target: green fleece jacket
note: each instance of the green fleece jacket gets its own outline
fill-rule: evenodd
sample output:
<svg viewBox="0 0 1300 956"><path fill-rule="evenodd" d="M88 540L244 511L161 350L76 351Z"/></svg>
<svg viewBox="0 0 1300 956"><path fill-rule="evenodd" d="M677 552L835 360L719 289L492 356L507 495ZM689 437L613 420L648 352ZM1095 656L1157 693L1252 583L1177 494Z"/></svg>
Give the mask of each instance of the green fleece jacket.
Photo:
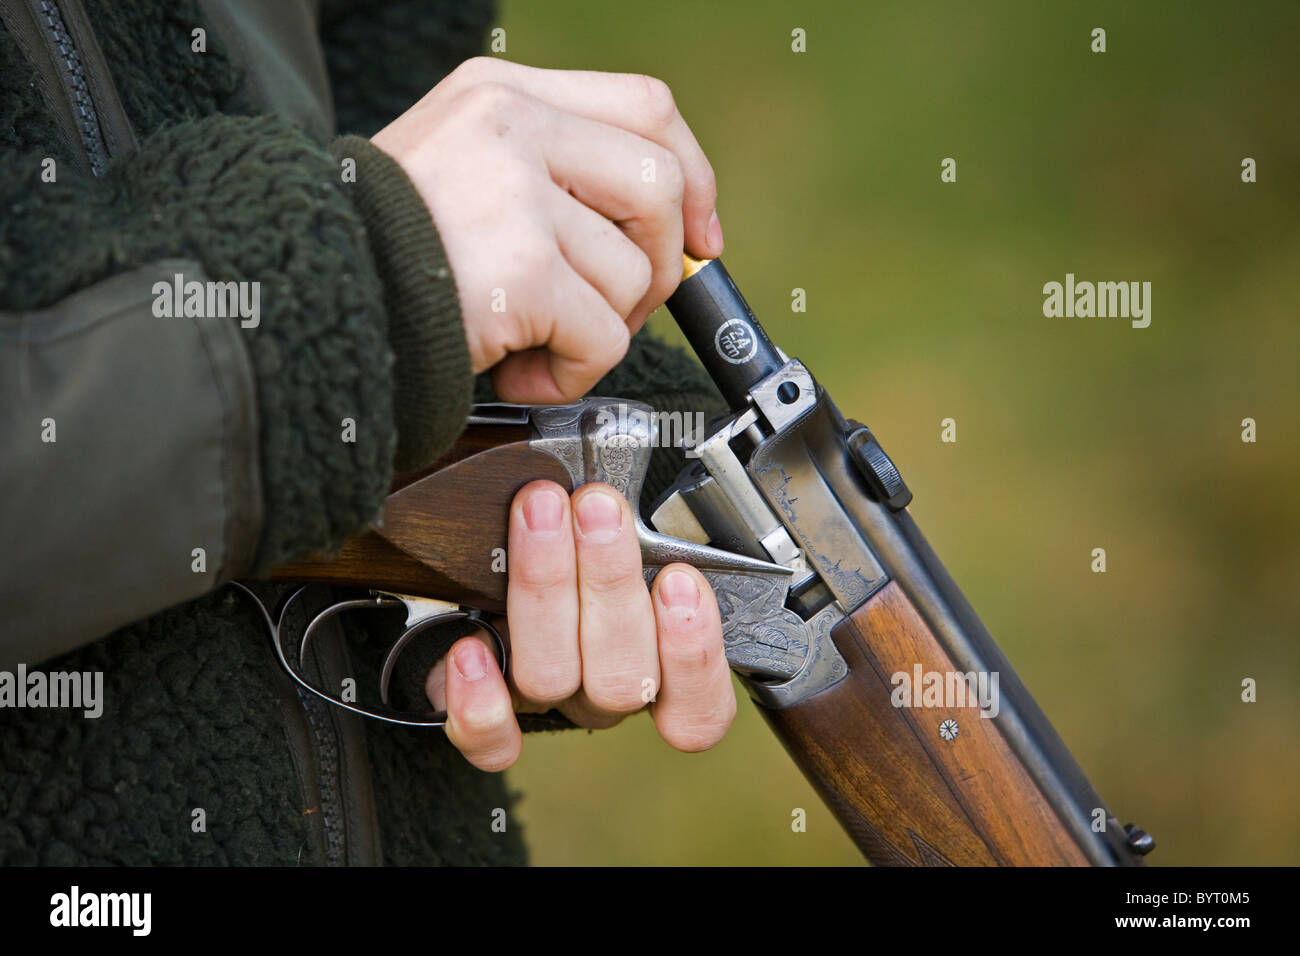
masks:
<svg viewBox="0 0 1300 956"><path fill-rule="evenodd" d="M474 0L0 0L0 651L0 669L103 674L100 716L67 709L0 709L0 864L495 864L524 862L524 842L503 777L472 770L439 733L365 722L300 694L277 666L268 638L250 603L222 584L337 545L377 516L394 472L433 462L460 434L471 400L492 400L489 382L472 377L454 282L434 223L400 168L366 140L465 58L480 52L493 7ZM713 410L721 401L696 363L642 333L624 362L594 390L648 401L664 410ZM379 635L352 621L321 643L310 665L323 677L366 673ZM185 314L189 286L236 290L224 320ZM662 489L681 462L657 449L646 495Z"/></svg>

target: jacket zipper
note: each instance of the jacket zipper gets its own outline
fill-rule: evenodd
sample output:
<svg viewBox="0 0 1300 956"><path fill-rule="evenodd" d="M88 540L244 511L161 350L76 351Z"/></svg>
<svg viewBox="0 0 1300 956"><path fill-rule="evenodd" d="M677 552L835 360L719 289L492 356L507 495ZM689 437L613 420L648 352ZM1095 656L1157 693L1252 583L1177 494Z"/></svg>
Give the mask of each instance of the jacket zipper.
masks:
<svg viewBox="0 0 1300 956"><path fill-rule="evenodd" d="M85 71L81 56L64 23L62 15L53 0L37 0L37 21L62 61L59 72L66 94L74 112L74 117L92 173L96 177L102 176L107 166L108 156L97 111L87 83Z"/></svg>
<svg viewBox="0 0 1300 956"><path fill-rule="evenodd" d="M110 157L99 113L90 89L85 64L56 0L26 0L27 8L46 45L55 59L54 67L91 172L97 179L106 171ZM339 866L348 862L348 838L344 823L345 788L342 780L343 760L337 735L340 731L327 705L299 689L299 696L314 741L319 770L318 783L327 866ZM0 17L14 33L14 26L21 24L13 8L22 6L23 0L0 0ZM115 142L123 140L119 145L134 148L129 123L123 113L114 120L119 127ZM114 90L109 107L122 112ZM74 5L73 14L84 22L84 11ZM111 87L111 78L101 77L101 84L106 81ZM79 0L64 0L75 5ZM26 51L29 59L33 59L31 51Z"/></svg>
<svg viewBox="0 0 1300 956"><path fill-rule="evenodd" d="M340 782L341 768L336 737L328 705L299 688L298 694L314 739L318 764L317 780L324 837L326 866L340 866L346 863L346 837L342 825L342 788Z"/></svg>

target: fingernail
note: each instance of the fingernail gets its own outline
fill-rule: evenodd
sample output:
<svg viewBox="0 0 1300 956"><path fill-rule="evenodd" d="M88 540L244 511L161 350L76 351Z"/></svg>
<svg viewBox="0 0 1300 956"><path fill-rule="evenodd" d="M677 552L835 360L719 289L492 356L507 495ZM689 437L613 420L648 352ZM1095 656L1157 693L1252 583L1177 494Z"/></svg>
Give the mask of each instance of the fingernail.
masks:
<svg viewBox="0 0 1300 956"><path fill-rule="evenodd" d="M666 607L676 610L694 611L698 609L700 598L698 584L692 576L683 571L675 570L667 573L659 588L660 597Z"/></svg>
<svg viewBox="0 0 1300 956"><path fill-rule="evenodd" d="M461 676L468 681L478 681L486 675L488 666L486 651L480 642L474 640L465 643L455 652L454 657L457 669Z"/></svg>
<svg viewBox="0 0 1300 956"><path fill-rule="evenodd" d="M622 513L618 503L607 491L591 491L581 497L577 505L577 511L579 527L584 537L596 543L606 543L616 539L621 525Z"/></svg>
<svg viewBox="0 0 1300 956"><path fill-rule="evenodd" d="M523 505L524 518L529 531L536 533L554 533L559 531L563 510L559 496L551 490L542 490L533 494Z"/></svg>
<svg viewBox="0 0 1300 956"><path fill-rule="evenodd" d="M706 231L706 238L715 256L721 254L724 245L723 234L716 208L713 212Z"/></svg>

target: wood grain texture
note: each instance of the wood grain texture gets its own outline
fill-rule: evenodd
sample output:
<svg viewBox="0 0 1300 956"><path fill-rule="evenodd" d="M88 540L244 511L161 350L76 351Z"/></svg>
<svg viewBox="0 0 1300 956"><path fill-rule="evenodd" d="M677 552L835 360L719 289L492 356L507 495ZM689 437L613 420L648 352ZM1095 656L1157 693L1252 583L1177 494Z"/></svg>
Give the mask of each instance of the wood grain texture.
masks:
<svg viewBox="0 0 1300 956"><path fill-rule="evenodd" d="M505 445L528 441L534 434L530 425L471 425L464 430L451 449L430 466L416 471L397 473L390 488L390 494L414 482L475 454Z"/></svg>
<svg viewBox="0 0 1300 956"><path fill-rule="evenodd" d="M892 673L912 673L917 663L926 671L946 674L957 669L904 592L893 581L836 628L831 637L850 668L850 677L798 706L783 711L760 708L814 786L874 865L1089 865L999 731L996 719L981 718L976 707L894 707ZM953 741L942 739L937 728L946 719L956 720L960 731Z"/></svg>
<svg viewBox="0 0 1300 956"><path fill-rule="evenodd" d="M531 449L526 441L493 442L518 436L520 430L486 426L468 429L456 447L434 469L419 475L410 475L387 497L381 525L348 539L337 554L309 558L275 569L273 579L377 589L454 601L496 613L504 613L507 574L493 569L494 549L506 547L510 504L519 488L536 479L550 479L569 489L572 484L563 466L551 455Z"/></svg>

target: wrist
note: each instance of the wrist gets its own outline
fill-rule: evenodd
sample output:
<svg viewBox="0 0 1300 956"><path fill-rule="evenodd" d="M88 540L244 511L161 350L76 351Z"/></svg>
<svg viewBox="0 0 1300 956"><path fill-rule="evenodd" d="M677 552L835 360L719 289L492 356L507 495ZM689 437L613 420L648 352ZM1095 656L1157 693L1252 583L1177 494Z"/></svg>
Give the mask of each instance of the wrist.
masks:
<svg viewBox="0 0 1300 956"><path fill-rule="evenodd" d="M383 284L389 342L393 352L394 405L398 447L394 463L398 471L420 468L439 457L462 430L471 402L472 380L471 365L454 278L431 215L412 182L398 162L363 137L347 136L335 141L330 148L337 161L352 160L355 166L343 173L354 205L363 219L377 272Z"/></svg>

